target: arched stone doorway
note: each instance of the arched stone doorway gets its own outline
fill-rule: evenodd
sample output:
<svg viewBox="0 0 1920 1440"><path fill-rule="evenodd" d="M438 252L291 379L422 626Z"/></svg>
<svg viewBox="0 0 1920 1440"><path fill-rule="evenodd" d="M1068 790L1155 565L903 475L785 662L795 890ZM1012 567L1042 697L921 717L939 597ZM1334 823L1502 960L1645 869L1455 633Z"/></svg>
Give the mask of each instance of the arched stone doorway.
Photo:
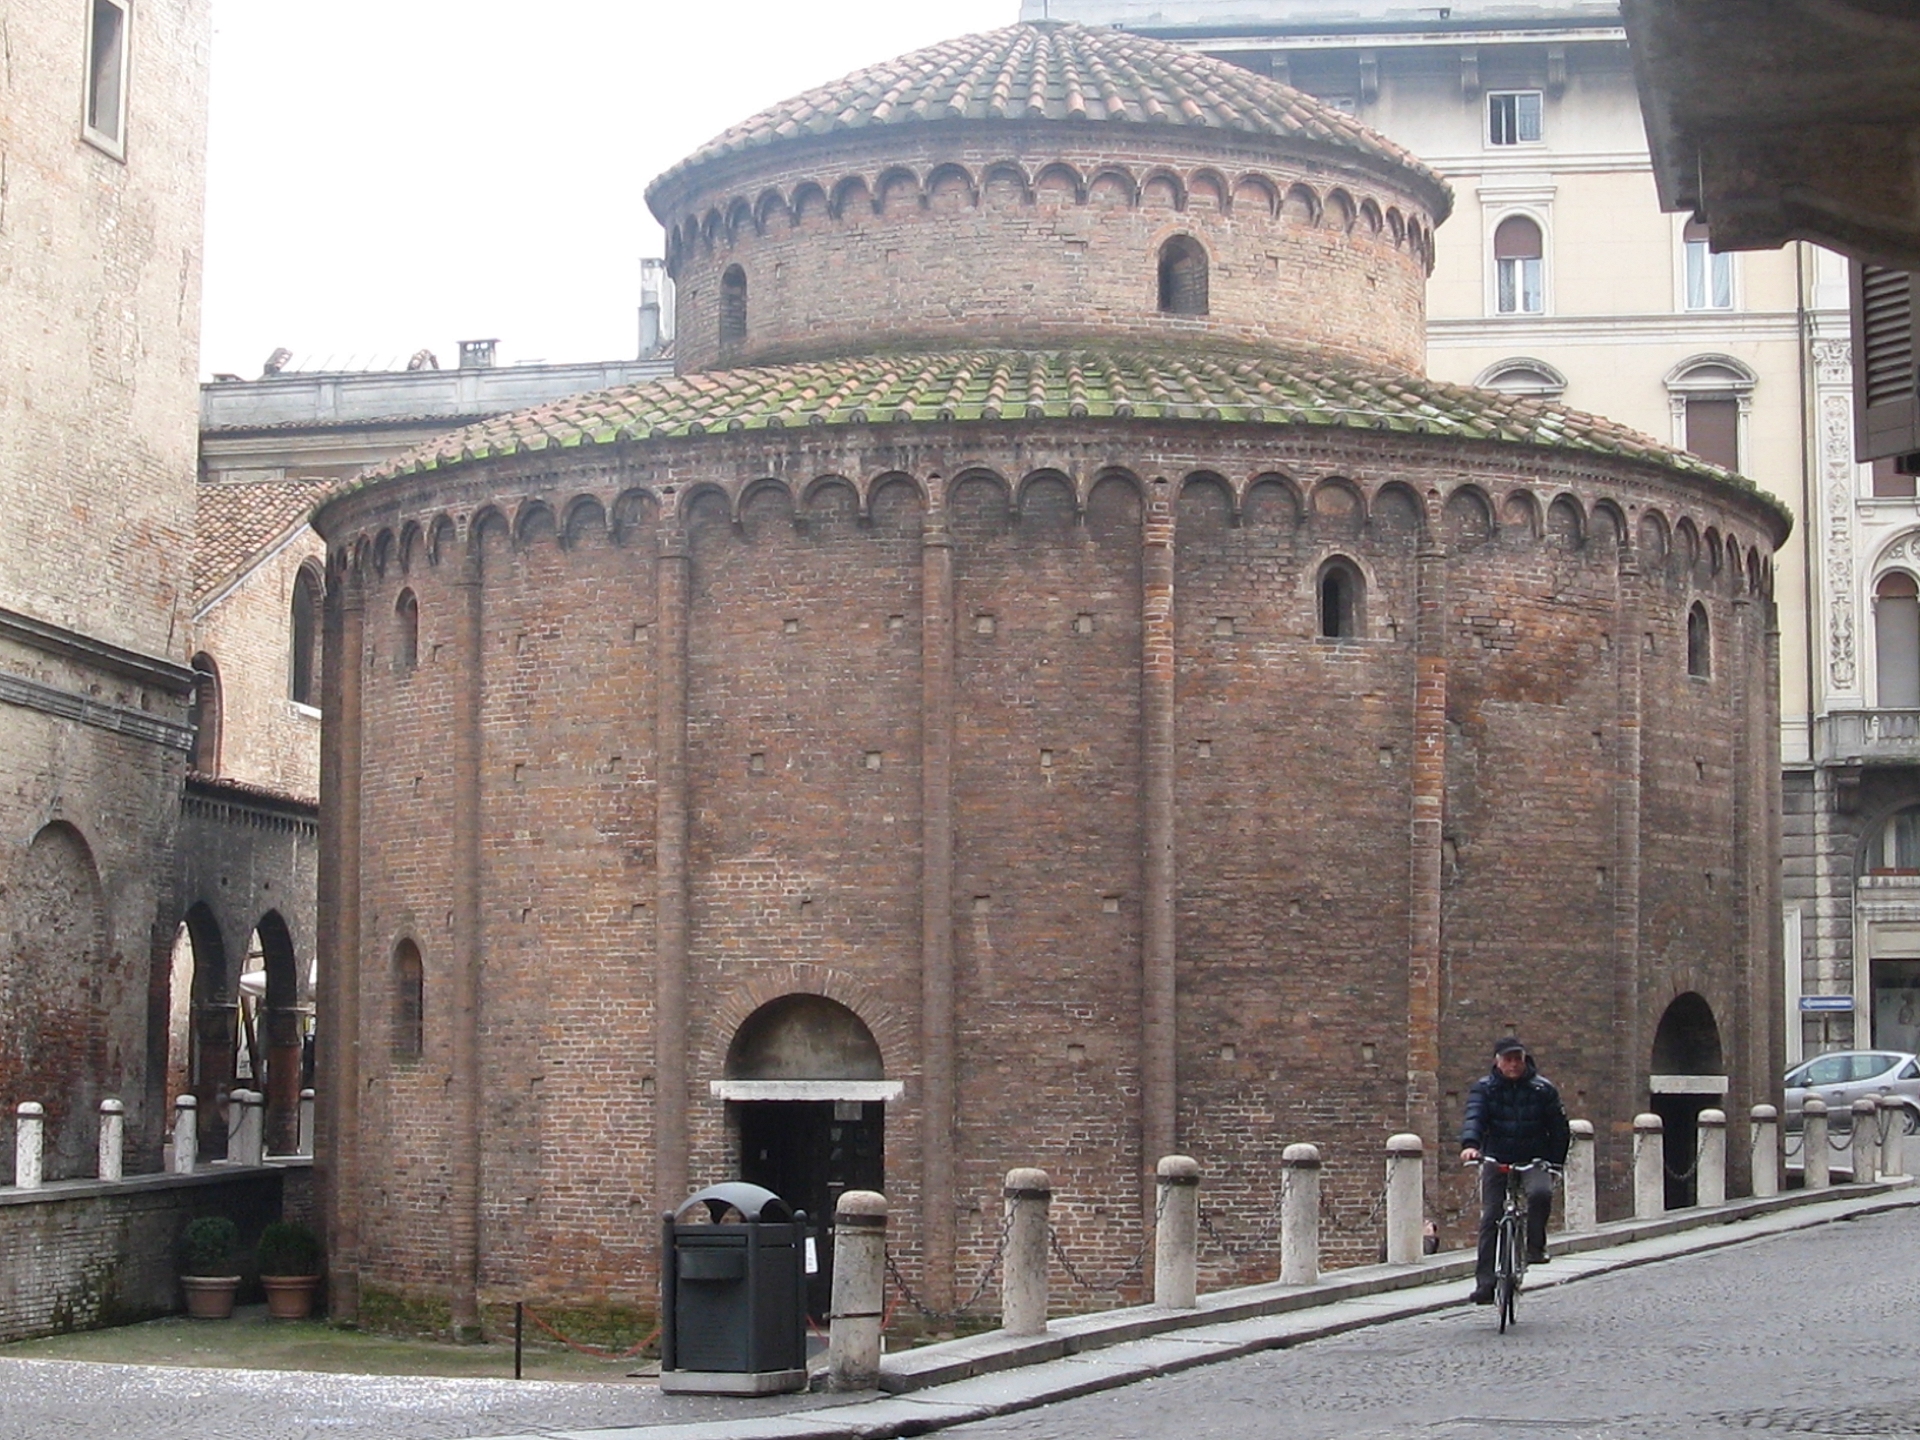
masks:
<svg viewBox="0 0 1920 1440"><path fill-rule="evenodd" d="M1674 999L1662 1014L1654 1039L1650 1080L1650 1109L1663 1120L1666 1162L1665 1201L1669 1210L1697 1204L1697 1177L1694 1162L1698 1146L1698 1116L1703 1109L1722 1107L1728 1086L1720 1034L1710 1003L1697 992L1685 992Z"/></svg>
<svg viewBox="0 0 1920 1440"><path fill-rule="evenodd" d="M830 1298L833 1218L839 1195L849 1189L884 1190L884 1102L900 1097L902 1084L886 1079L881 1053L867 1025L848 1007L818 994L791 994L763 1005L742 1023L729 1046L724 1080L712 1082L713 1093L729 1102L739 1140L740 1178L775 1192L796 1209L804 1210L819 1235L818 1271L809 1280L809 1309L818 1319L826 1316Z"/></svg>

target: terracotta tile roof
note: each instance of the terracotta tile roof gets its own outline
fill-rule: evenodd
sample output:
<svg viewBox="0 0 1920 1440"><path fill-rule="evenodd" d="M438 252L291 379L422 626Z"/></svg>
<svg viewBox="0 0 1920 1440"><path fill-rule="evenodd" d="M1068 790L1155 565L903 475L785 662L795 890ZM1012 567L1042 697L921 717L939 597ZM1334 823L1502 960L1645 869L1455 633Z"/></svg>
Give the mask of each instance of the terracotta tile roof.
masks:
<svg viewBox="0 0 1920 1440"><path fill-rule="evenodd" d="M1267 351L1073 349L1032 351L905 352L706 372L574 397L453 432L366 471L354 485L505 455L709 433L830 425L938 422L969 423L1081 417L1327 427L1442 436L1633 458L1753 491L1751 482L1613 421L1537 400L1401 374Z"/></svg>
<svg viewBox="0 0 1920 1440"><path fill-rule="evenodd" d="M340 482L322 479L201 484L197 492L197 525L193 569L195 600L202 599L239 572L264 549L292 529L305 524L315 505Z"/></svg>
<svg viewBox="0 0 1920 1440"><path fill-rule="evenodd" d="M946 120L1085 121L1147 126L1183 126L1303 140L1358 152L1415 172L1445 200L1445 183L1411 153L1325 103L1243 68L1155 39L1123 31L1039 21L956 38L888 61L803 93L735 125L662 174L648 188L648 200L658 215L662 197L692 170L724 156L807 136Z"/></svg>

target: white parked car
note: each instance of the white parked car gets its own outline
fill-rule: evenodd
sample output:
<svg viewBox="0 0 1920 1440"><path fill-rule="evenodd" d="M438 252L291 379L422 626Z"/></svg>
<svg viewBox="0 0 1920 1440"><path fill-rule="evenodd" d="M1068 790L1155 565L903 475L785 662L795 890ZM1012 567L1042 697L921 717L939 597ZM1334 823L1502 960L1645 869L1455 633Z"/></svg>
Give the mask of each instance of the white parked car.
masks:
<svg viewBox="0 0 1920 1440"><path fill-rule="evenodd" d="M1802 1103L1808 1096L1816 1096L1828 1104L1831 1128L1844 1129L1851 1127L1851 1104L1860 1097L1896 1096L1903 1106L1904 1134L1920 1132L1920 1059L1908 1052L1876 1051L1836 1051L1811 1058L1785 1074L1785 1119L1788 1130L1800 1129Z"/></svg>

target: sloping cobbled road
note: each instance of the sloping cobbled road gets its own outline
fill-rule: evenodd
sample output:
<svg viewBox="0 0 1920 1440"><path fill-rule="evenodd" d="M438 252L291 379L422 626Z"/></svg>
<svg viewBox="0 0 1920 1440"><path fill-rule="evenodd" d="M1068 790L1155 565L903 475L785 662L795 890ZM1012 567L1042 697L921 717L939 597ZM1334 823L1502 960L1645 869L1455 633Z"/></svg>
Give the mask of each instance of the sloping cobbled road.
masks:
<svg viewBox="0 0 1920 1440"><path fill-rule="evenodd" d="M1519 1440L1714 1440L1731 1436L1920 1437L1920 1211L1904 1209L1522 1294L1517 1329L1498 1335L1491 1309L1464 1308L1369 1329L943 1432L955 1440Z"/></svg>

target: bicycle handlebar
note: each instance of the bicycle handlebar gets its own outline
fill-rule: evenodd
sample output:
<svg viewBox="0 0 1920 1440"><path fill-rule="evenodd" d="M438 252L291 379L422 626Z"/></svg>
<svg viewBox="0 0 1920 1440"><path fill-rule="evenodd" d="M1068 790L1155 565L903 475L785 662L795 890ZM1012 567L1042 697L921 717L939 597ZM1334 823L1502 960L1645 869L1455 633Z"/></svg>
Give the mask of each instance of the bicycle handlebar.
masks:
<svg viewBox="0 0 1920 1440"><path fill-rule="evenodd" d="M1564 1165L1537 1158L1532 1161L1521 1164L1499 1161L1483 1156L1475 1161L1462 1161L1463 1168L1474 1169L1492 1167L1499 1173L1525 1173L1542 1168L1551 1174L1559 1175L1564 1173Z"/></svg>

